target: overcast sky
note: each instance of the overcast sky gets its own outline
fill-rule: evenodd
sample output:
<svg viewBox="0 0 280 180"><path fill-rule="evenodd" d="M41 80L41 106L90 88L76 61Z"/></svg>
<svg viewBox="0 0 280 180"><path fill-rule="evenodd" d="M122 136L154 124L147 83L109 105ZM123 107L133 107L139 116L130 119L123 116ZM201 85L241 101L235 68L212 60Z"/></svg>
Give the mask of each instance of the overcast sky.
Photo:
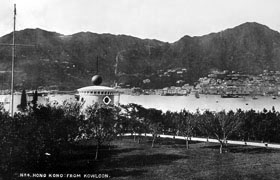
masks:
<svg viewBox="0 0 280 180"><path fill-rule="evenodd" d="M199 36L223 30L234 27L245 22L257 22L266 25L272 29L280 31L280 0L0 0L0 37L12 31L13 27L13 6L16 2L17 10L17 22L16 29L21 30L27 28L39 28L60 33L67 35L83 31L87 31L99 33L124 34L144 38L157 39L163 41L173 42L178 40L185 35L195 36Z"/></svg>

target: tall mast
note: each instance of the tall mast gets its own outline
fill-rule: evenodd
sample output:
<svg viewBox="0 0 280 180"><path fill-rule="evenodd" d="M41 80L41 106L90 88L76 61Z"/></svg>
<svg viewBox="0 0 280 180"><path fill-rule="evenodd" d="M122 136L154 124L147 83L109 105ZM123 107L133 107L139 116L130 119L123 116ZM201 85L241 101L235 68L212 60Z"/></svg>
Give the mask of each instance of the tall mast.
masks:
<svg viewBox="0 0 280 180"><path fill-rule="evenodd" d="M118 64L120 53L119 51L118 53L115 60L116 64L115 65L115 82L114 83L115 87L119 86L117 85L118 81Z"/></svg>
<svg viewBox="0 0 280 180"><path fill-rule="evenodd" d="M11 82L11 115L13 118L14 114L13 110L14 106L13 108L14 104L14 69L15 53L15 35L16 19L16 4L14 4L14 17L13 32L13 36L12 51L12 68L11 77L12 75L11 79L12 77Z"/></svg>
<svg viewBox="0 0 280 180"><path fill-rule="evenodd" d="M99 66L98 68L99 63L98 65L99 61L99 57L97 55L96 59L97 57L96 62L96 72L97 76L99 72Z"/></svg>

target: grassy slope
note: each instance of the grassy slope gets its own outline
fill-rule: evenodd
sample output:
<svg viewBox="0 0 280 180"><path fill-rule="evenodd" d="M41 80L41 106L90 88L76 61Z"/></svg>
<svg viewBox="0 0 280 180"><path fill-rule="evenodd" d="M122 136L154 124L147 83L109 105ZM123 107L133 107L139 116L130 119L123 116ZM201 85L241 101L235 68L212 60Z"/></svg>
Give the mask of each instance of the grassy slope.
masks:
<svg viewBox="0 0 280 180"><path fill-rule="evenodd" d="M230 146L225 154L219 154L219 144L192 143L189 150L185 150L184 141L166 140L162 140L158 141L155 148L151 148L151 141L145 139L139 144L131 139L125 139L121 140L117 140L113 142L114 148L110 150L106 147L102 147L99 160L94 162L95 148L89 145L80 147L76 147L73 151L71 156L67 155L61 158L61 162L50 172L77 173L108 173L112 179L143 179L147 180L164 179L186 179L229 180L238 180L243 179L250 180L271 179L280 180L280 151L271 149L260 148L239 146Z"/></svg>
<svg viewBox="0 0 280 180"><path fill-rule="evenodd" d="M214 179L212 180L220 179L224 180L225 179L231 180L232 179L280 179L280 165L279 161L280 155L280 151L268 149L247 147L235 146L228 147L228 152L224 154L219 154L218 144L205 144L203 143L191 144L190 149L186 150L183 144L173 144L170 140L168 144L165 141L160 145L153 149L150 148L150 144L145 144L137 145L133 142L126 141L125 143L126 149L133 147L130 152L120 153L116 158L115 163L118 165L112 165L123 171L130 172L132 173L115 179Z"/></svg>

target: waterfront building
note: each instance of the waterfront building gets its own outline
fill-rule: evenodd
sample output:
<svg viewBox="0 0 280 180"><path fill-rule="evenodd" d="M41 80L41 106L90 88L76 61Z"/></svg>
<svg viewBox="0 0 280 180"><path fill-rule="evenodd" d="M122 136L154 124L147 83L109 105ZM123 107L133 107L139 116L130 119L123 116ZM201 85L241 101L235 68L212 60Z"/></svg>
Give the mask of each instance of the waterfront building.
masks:
<svg viewBox="0 0 280 180"><path fill-rule="evenodd" d="M170 86L172 87L166 87L162 89L161 94L162 95L168 96L169 95L180 95L178 96L184 95L188 95L190 93L190 89L189 89L182 87Z"/></svg>
<svg viewBox="0 0 280 180"><path fill-rule="evenodd" d="M83 107L85 108L92 105L96 103L106 105L119 105L120 92L117 89L109 87L104 86L100 86L100 85L102 82L102 78L98 75L94 76L93 76L92 80L93 86L88 86L78 89L77 88L78 93L76 96L77 100L82 103L83 103Z"/></svg>

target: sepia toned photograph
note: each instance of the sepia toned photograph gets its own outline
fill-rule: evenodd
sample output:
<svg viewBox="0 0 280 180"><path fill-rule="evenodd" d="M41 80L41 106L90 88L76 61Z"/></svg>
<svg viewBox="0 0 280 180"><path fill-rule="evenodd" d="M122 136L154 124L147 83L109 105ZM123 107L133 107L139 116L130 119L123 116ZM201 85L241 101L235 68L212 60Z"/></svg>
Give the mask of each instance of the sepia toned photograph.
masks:
<svg viewBox="0 0 280 180"><path fill-rule="evenodd" d="M85 179L142 180L280 180L280 1L275 0L97 0L0 0L0 180Z"/></svg>

